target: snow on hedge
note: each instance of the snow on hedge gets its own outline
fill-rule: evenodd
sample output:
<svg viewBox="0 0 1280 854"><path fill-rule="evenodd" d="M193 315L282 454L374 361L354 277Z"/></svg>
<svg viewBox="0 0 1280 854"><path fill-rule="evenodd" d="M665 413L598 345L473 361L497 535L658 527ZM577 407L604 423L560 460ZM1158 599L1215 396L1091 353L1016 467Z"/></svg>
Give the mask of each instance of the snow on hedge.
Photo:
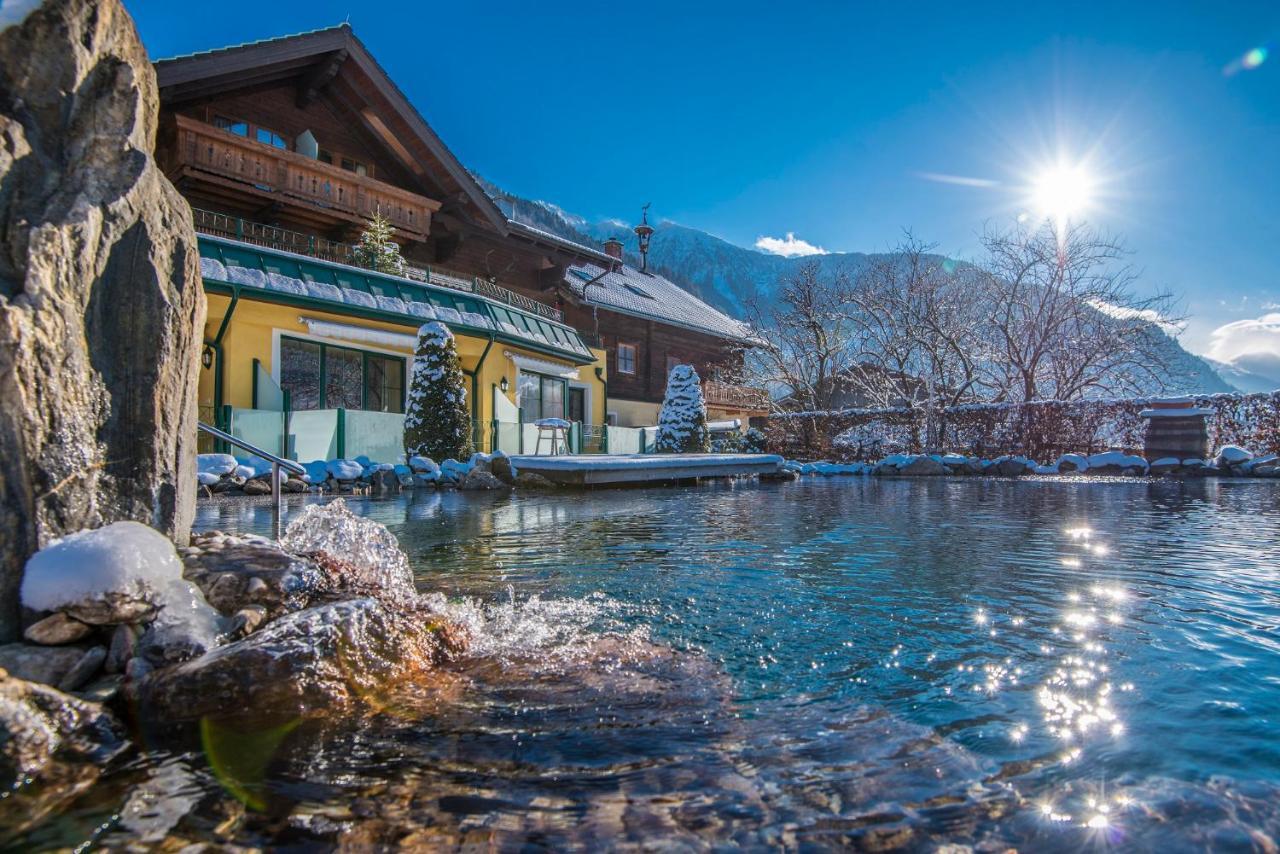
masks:
<svg viewBox="0 0 1280 854"><path fill-rule="evenodd" d="M706 408L699 377L691 365L676 365L670 370L663 404L659 417L655 448L656 453L704 453L709 450L710 439L707 427Z"/></svg>

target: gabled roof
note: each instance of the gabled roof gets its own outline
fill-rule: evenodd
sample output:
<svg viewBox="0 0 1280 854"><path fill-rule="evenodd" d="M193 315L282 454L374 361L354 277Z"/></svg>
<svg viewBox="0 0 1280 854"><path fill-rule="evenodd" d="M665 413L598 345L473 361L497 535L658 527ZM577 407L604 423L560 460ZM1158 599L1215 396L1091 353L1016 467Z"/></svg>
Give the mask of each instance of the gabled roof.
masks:
<svg viewBox="0 0 1280 854"><path fill-rule="evenodd" d="M747 344L753 341L749 327L717 310L661 275L645 272L623 264L608 273L603 266L587 264L570 267L565 276L565 282L571 292L588 304L620 313L688 329L721 338Z"/></svg>
<svg viewBox="0 0 1280 854"><path fill-rule="evenodd" d="M346 23L338 26L163 59L155 63L162 101L169 102L188 100L231 88L267 83L310 75L334 77L346 63L354 63L377 93L408 126L413 135L452 185L445 189L463 194L482 220L501 233L507 234L507 219L434 131Z"/></svg>

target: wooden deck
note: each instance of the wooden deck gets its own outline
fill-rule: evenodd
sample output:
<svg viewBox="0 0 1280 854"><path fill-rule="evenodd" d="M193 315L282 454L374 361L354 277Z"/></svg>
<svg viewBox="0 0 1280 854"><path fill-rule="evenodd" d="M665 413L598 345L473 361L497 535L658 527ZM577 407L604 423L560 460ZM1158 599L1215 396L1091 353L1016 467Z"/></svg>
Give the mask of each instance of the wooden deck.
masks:
<svg viewBox="0 0 1280 854"><path fill-rule="evenodd" d="M511 460L518 472L537 473L558 485L599 486L665 482L703 478L759 475L777 473L783 461L781 456L758 454L648 454L644 455L608 455L512 456Z"/></svg>

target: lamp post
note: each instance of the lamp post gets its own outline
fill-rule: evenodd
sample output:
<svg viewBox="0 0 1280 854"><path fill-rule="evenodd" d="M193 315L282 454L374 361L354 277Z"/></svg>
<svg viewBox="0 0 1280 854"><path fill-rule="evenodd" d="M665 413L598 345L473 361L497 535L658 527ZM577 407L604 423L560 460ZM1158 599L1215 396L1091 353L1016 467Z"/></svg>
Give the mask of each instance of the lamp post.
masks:
<svg viewBox="0 0 1280 854"><path fill-rule="evenodd" d="M647 272L647 254L651 236L655 230L647 223L647 211L651 203L646 203L642 208L642 223L638 225L634 228L634 232L637 236L638 240L638 248L641 258L641 272Z"/></svg>

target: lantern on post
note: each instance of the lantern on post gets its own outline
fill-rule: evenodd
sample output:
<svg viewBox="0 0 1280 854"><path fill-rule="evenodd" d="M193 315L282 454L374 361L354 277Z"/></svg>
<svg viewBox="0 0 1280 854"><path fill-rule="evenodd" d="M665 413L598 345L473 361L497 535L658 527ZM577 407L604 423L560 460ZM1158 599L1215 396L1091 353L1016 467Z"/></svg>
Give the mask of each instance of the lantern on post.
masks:
<svg viewBox="0 0 1280 854"><path fill-rule="evenodd" d="M647 254L651 236L655 231L647 222L647 211L651 203L646 203L642 208L642 223L638 225L634 228L634 232L637 236L638 240L638 248L641 258L641 272L647 272Z"/></svg>

